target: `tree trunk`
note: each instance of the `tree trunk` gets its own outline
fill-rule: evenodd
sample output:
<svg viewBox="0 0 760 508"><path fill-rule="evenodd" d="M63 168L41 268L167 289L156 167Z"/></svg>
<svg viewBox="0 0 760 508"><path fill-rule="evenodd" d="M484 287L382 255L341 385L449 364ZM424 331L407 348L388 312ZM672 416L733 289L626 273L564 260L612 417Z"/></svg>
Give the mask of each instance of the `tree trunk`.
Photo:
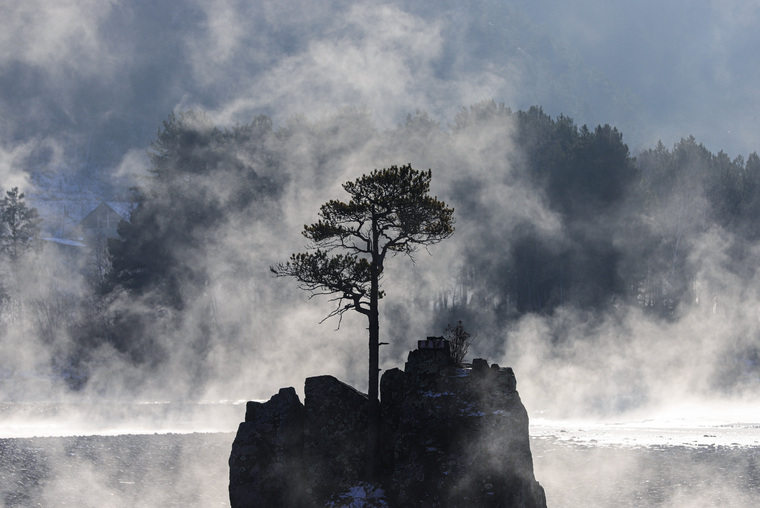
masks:
<svg viewBox="0 0 760 508"><path fill-rule="evenodd" d="M368 317L369 323L369 357L368 392L367 447L366 451L368 480L373 481L377 478L380 444L379 366L379 279L382 268L382 261L379 249L379 232L377 228L377 217L373 212L372 223L372 253L369 313Z"/></svg>
<svg viewBox="0 0 760 508"><path fill-rule="evenodd" d="M379 290L379 274L375 264L371 282L369 320L369 361L368 384L368 397L367 448L366 452L367 464L367 475L369 480L374 480L377 476L380 445L380 435L379 431L380 423L379 388L379 314L378 310Z"/></svg>

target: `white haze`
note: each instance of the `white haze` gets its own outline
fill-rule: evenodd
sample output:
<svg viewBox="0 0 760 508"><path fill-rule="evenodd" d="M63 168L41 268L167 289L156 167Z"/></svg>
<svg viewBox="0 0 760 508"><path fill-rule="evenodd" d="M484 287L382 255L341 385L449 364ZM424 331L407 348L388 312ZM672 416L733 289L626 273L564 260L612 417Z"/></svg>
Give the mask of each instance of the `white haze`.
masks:
<svg viewBox="0 0 760 508"><path fill-rule="evenodd" d="M197 308L187 310L181 330L152 332L172 352L163 365L149 374L107 346L93 350L90 377L83 391L71 394L54 379L35 377L71 342L53 322L54 335L47 340L34 334L34 303L46 305L83 292L83 281L55 274L55 260L40 259L27 271L14 274L23 308L5 309L0 355L3 371L30 377L21 390L5 383L5 400L85 401L95 412L128 422L130 414L102 412L97 403L119 401L234 401L267 398L282 386L294 386L301 395L304 377L328 373L366 390L366 323L360 315L346 315L338 331L334 320L318 324L332 308L325 298L308 299L291 281L272 279L267 268L306 246L300 232L326 200L344 197L340 184L375 168L410 162L417 169L433 168L433 193L449 203L464 180L480 191L474 198L483 214L474 221L459 220L454 238L417 254L415 264L400 256L387 263L385 307L407 306L405 287L426 285L432 293L457 293L453 276L478 229L510 230L510 225L527 220L547 235L565 235L544 197L510 174L520 155L509 141L513 126L503 122L450 144L445 139L460 108L491 98L517 109L547 103L546 112L570 114L578 124L612 123L634 138L632 145L649 147L660 137L668 144L693 133L713 150L726 149L733 155L754 151L760 124L751 107L757 103L757 67L745 51L758 17L758 2L662 3L668 16L660 19L651 1L624 8L589 1L573 13L565 3L543 2L540 14L518 4L508 10L478 2L478 9L454 5L420 8L401 2L244 2L222 1L159 4L167 40L156 38L155 53L177 48L169 71L156 65L150 107L143 110L150 126L134 124L135 138L114 164L99 170L124 178L145 176L142 151L170 109L202 108L221 126L248 122L254 114L270 114L281 128L295 122L333 131L331 146L317 146L308 138L282 164L290 182L282 198L263 218L231 217L193 262L212 267L215 277ZM525 316L507 329L478 337L470 353L515 368L521 395L530 415L546 419L640 420L696 407L734 412L749 421L759 421L756 383L744 391L724 393L714 384L731 353L759 334L760 281L738 277L724 265L728 233L715 228L691 240L703 294L716 302L689 308L672 321L653 320L636 307L623 306L602 317L562 308L550 317ZM71 169L71 156L98 127L127 110L135 81L129 70L143 60L157 61L140 42L125 35L110 41L105 20L144 12L126 2L70 1L7 4L0 19L0 74L22 64L40 76L41 98L26 102L21 116L9 97L0 102L0 179L5 190L14 186L33 191L29 171L40 169L31 155L44 150L42 169ZM560 32L548 45L560 45L580 68L569 85L561 75L548 76L536 48L502 54L491 47L483 57L475 47L509 18L529 17L542 34ZM382 368L400 367L417 339L443 332L432 328L430 315L418 309L406 314L406 334L382 337L393 344L383 351ZM197 352L186 345L200 327L195 318L211 302L218 310L219 334L207 347L201 381L196 376ZM618 40L616 27L625 24L632 9L636 21L654 32L645 39L647 52L614 61L612 53L631 38ZM392 144L385 135L420 109L441 126L427 134L412 132ZM82 78L116 90L84 115L79 97ZM67 137L47 129L44 135L24 137L22 125L27 120L45 126L50 103L56 103L50 124L83 127ZM579 95L586 83L599 86L598 72L613 92L598 95L611 109L594 109L594 97ZM86 432L89 415L74 414L71 433ZM695 23L679 22L675 35L667 21L688 10ZM509 237L498 246L479 246L494 257L508 250ZM222 195L230 190L212 179L206 184ZM663 82L667 84L661 103L651 104ZM158 415L154 429L163 430L167 415ZM334 156L316 172L319 159L333 152ZM753 245L750 257L760 262L760 246ZM673 40L686 41L679 51L672 48ZM470 53L454 53L460 42ZM558 335L564 339L558 348L551 342ZM116 305L143 305L126 299ZM140 419L134 428L151 428ZM669 115L657 114L663 103ZM147 20L130 20L138 28ZM93 127L81 126L90 117Z"/></svg>

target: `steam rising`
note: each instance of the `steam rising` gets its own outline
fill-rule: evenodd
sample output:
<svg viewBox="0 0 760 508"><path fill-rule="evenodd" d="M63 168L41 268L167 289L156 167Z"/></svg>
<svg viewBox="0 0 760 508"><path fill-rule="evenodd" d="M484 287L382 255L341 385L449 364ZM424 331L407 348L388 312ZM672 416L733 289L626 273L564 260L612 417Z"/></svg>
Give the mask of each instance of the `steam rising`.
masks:
<svg viewBox="0 0 760 508"><path fill-rule="evenodd" d="M503 106L487 101L470 110L488 110L491 118L468 124L467 107L492 96L518 109L544 103L551 114L568 113L581 123L610 122L633 134L632 146L652 146L651 132L671 142L693 132L716 147L748 152L756 149L757 119L748 117L746 104L757 104L757 87L739 87L740 82L756 83L757 68L739 69L759 13L749 2L701 6L691 14L710 27L710 61L698 60L699 47L656 59L656 75L637 76L633 92L614 78L621 65L608 55L597 65L612 78L599 79L590 63L615 36L602 21L551 8L546 19L531 19L530 6L504 8L477 1L474 8L400 2L271 2L46 2L41 0L10 6L0 20L0 81L7 86L0 101L0 176L4 189L19 186L35 199L34 206L56 208L43 187L53 181L60 187L95 186L94 192L114 193L125 181L147 184L143 151L170 110L203 109L215 124L230 128L265 113L275 122L264 144L281 158L274 169L244 150L231 156L283 185L281 194L252 213L232 214L182 261L209 274L208 283L180 314L157 321L169 325L143 331L142 362L94 337L91 343L75 342L66 327L103 305L115 312L174 312L156 308L150 294L134 299L121 294L104 303L91 295L86 261L65 258L52 246L1 275L4 291L0 345L0 398L7 400L143 400L204 401L266 399L284 385L302 390L304 377L330 373L362 390L366 388L366 322L359 314L318 325L332 305L269 276L267 268L306 246L300 232L328 199L343 199L341 184L375 168L410 162L416 169L433 168L433 193L456 208L456 236L410 259L391 258L385 274L381 340L392 343L381 355L381 368L399 367L418 338L442 333L446 307L479 317L464 324L479 335L470 353L515 368L524 405L557 418L641 418L685 401L708 405L717 400L757 404L757 369L745 368L743 353L758 348L760 296L760 245L718 225L683 185L662 198L656 228L680 235L690 222L714 226L688 236L679 260L695 268L695 305L679 307L669 319L655 317L631 303L612 305L602 313L565 305L548 314L527 314L505 323L494 311L499 302L478 300L478 290L463 283L470 259L487 265L508 255L520 227L557 246L572 242L578 231L567 231L545 191L528 181L513 119ZM708 90L667 88L660 104L652 100L665 74L693 83L709 63ZM193 182L222 203L229 199L234 184L210 174ZM560 18L570 19L561 36L580 43L586 59L547 39ZM637 59L672 46L666 20L675 14L672 6L650 26L663 41ZM637 239L621 229L614 235L617 246L635 248ZM557 69L541 58L565 62L570 80L552 74ZM60 381L87 375L81 390L72 392ZM597 14L608 20L623 15L608 5ZM618 215L600 226L613 230L623 223ZM708 104L707 122L690 114ZM620 463L621 476L641 465ZM584 2L587 12L597 11L598 2ZM67 370L73 358L84 359L73 371ZM687 47L706 31L686 37ZM676 213L685 202L691 215ZM683 67L670 65L685 54ZM527 37L511 41L508 32ZM741 268L735 263L741 245Z"/></svg>

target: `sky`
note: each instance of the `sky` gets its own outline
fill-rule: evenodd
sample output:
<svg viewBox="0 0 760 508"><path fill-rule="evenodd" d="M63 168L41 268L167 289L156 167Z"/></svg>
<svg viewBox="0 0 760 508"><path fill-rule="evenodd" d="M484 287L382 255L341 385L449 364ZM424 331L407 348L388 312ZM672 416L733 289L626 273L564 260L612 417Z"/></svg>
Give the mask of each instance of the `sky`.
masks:
<svg viewBox="0 0 760 508"><path fill-rule="evenodd" d="M602 73L623 91L632 95L643 116L643 124L635 127L642 143L650 144L654 136L662 137L667 146L676 137L692 134L714 151L723 150L732 156L754 152L759 117L749 109L758 99L758 90L755 84L760 66L753 55L758 36L753 28L760 14L760 3L753 0L720 2L711 0L619 3L589 0L567 3L540 1L523 3L538 18L543 19L557 37L576 49L585 62Z"/></svg>
<svg viewBox="0 0 760 508"><path fill-rule="evenodd" d="M691 134L713 151L745 156L754 150L760 119L754 111L760 66L754 55L760 4L757 0L636 2L624 3L584 0L572 3L551 1L344 2L339 0L296 1L292 2L221 0L143 1L35 0L27 2L4 2L0 24L0 176L28 169L27 152L43 153L43 161L70 164L88 162L106 170L117 166L130 150L143 150L170 111L193 107L211 111L221 125L249 121L254 114L268 113L281 122L294 115L317 116L346 105L370 108L378 124L391 127L419 108L446 125L460 108L491 98L517 110L540 104L550 115L569 114L580 125L609 123L621 129L632 149L651 147L660 139L668 146Z"/></svg>

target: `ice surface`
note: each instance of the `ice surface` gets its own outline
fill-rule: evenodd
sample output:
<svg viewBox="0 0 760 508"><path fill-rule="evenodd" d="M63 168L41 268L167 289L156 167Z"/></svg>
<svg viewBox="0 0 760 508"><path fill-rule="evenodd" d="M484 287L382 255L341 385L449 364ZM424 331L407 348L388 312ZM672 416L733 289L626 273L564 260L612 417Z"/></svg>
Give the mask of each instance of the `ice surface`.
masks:
<svg viewBox="0 0 760 508"><path fill-rule="evenodd" d="M626 418L613 418L605 420L556 419L540 414L531 417L530 434L535 438L552 437L562 441L601 446L733 446L760 447L760 407L753 405L716 404L711 405L697 404L684 404Z"/></svg>
<svg viewBox="0 0 760 508"><path fill-rule="evenodd" d="M86 403L58 402L10 402L0 403L0 438L60 437L90 435L113 436L130 434L195 433L234 432L245 414L245 401L225 401L201 403L189 402L146 401L142 402L99 401Z"/></svg>

